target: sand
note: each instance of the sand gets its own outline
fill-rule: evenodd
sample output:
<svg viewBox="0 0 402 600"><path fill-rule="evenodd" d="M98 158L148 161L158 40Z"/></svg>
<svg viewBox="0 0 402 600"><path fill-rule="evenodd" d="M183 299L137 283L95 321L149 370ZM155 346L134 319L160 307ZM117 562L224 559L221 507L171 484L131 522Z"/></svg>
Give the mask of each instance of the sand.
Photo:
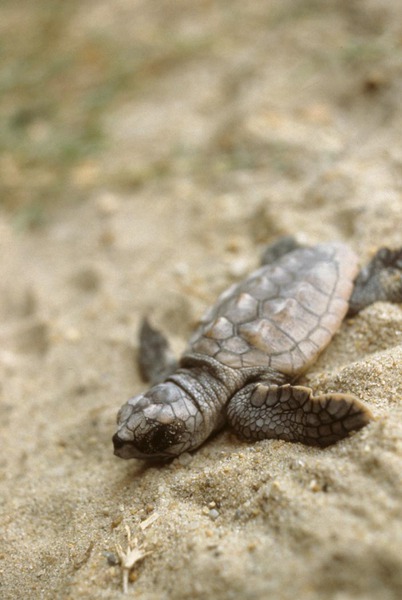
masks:
<svg viewBox="0 0 402 600"><path fill-rule="evenodd" d="M213 46L191 60L165 66L154 82L134 97L111 106L102 123L109 143L101 155L73 175L84 197L81 202L55 203L41 228L19 231L8 211L0 212L1 293L0 300L0 598L9 599L137 598L142 600L189 599L362 599L395 600L402 597L402 307L379 302L346 323L302 381L319 391L349 391L368 404L376 417L375 423L325 451L273 440L247 445L226 429L191 455L187 454L164 466L114 458L111 443L117 410L127 398L145 389L136 369L137 325L145 314L167 332L178 355L202 313L221 291L256 266L264 245L284 234L297 234L307 244L336 238L350 243L365 263L379 245L400 246L402 225L402 9L394 2L300 3L298 12L290 2L220 3L196 2L192 9L181 3L170 14L165 2L160 5L169 15L169 24L186 39L213 38ZM84 3L71 26L72 39L90 34L154 36L165 27L155 2ZM127 527L131 533L132 563L125 595L116 544L127 551ZM345 61L339 55L354 44L379 52ZM132 187L118 184L130 168L141 181Z"/></svg>

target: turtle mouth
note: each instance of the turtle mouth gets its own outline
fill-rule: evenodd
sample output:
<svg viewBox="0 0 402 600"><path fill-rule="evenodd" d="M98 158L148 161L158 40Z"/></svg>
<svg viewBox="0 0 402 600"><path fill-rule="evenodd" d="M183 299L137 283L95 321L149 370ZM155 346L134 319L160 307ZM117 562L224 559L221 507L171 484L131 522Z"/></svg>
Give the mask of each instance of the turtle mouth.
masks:
<svg viewBox="0 0 402 600"><path fill-rule="evenodd" d="M117 433L113 436L112 440L114 448L114 455L125 460L133 459L137 459L149 461L166 461L175 457L176 455L172 455L167 452L156 452L152 454L139 450L137 445L134 444L134 442L121 439Z"/></svg>

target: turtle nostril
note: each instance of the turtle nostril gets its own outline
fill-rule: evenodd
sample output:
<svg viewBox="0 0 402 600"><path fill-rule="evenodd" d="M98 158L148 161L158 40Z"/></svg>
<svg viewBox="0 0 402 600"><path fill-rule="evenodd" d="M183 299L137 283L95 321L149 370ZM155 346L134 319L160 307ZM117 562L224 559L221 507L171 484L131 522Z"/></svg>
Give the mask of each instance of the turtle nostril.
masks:
<svg viewBox="0 0 402 600"><path fill-rule="evenodd" d="M113 438L112 439L115 451L121 448L125 445L126 442L119 437L117 433L113 436Z"/></svg>

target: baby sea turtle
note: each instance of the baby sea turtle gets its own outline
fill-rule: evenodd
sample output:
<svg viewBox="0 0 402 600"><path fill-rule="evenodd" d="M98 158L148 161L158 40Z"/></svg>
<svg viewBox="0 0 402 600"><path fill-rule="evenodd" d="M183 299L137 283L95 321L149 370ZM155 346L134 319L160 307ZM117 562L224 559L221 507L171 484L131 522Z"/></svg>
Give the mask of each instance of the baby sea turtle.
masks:
<svg viewBox="0 0 402 600"><path fill-rule="evenodd" d="M330 393L314 396L311 389L293 384L295 380L314 362L339 328L344 317L355 314L366 306L378 300L402 303L402 250L380 249L368 265L359 272L356 254L344 243L329 243L308 247L299 246L294 239L287 236L268 248L263 257L263 265L242 282L229 288L203 317L178 365L171 356L167 340L144 320L140 336L140 368L153 385L149 391L131 398L120 410L117 417L118 429L113 438L115 454L121 458L166 459L197 448L227 421L241 438L251 441L272 438L324 447L334 443L367 424L372 418L369 409L351 394Z"/></svg>

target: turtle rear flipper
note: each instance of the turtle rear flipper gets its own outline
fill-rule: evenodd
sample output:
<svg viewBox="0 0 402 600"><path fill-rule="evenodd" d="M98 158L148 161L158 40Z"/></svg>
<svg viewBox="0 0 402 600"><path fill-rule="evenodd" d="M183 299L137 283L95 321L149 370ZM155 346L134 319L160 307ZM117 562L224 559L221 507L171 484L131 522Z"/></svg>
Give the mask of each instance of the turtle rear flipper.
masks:
<svg viewBox="0 0 402 600"><path fill-rule="evenodd" d="M394 303L402 303L402 248L395 250L391 250L387 248L380 248L371 261L359 273L354 283L354 289L351 297L349 301L349 307L348 316L353 316L367 306L377 301L386 301Z"/></svg>
<svg viewBox="0 0 402 600"><path fill-rule="evenodd" d="M290 236L283 236L273 243L267 246L264 251L261 257L261 265L269 265L274 263L280 258L296 249L303 247L301 246L294 236L288 235Z"/></svg>
<svg viewBox="0 0 402 600"><path fill-rule="evenodd" d="M177 362L170 348L170 345L167 339L162 333L151 326L147 318L143 318L139 333L138 367L142 378L145 382L149 382L154 385L163 381L177 369Z"/></svg>
<svg viewBox="0 0 402 600"><path fill-rule="evenodd" d="M228 405L228 419L234 429L242 438L250 441L266 439L282 439L288 441L323 447L330 445L347 436L352 431L358 430L367 424L373 417L370 411L354 396L347 394L326 394L313 397L311 389L301 386L294 386L287 384L281 386L263 383L254 383L248 385L233 396Z"/></svg>

